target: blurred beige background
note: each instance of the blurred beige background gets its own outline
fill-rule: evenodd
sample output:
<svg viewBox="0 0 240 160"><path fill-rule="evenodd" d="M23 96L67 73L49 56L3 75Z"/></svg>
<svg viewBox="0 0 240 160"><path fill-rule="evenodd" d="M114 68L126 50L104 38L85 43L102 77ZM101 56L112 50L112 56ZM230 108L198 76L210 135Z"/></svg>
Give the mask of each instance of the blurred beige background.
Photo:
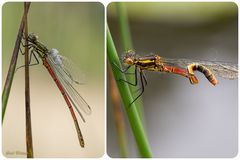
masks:
<svg viewBox="0 0 240 160"><path fill-rule="evenodd" d="M79 144L74 124L71 115L63 98L60 92L41 61L38 66L30 67L30 82L32 129L33 139L34 157L101 157L104 153L104 146L105 128L104 119L105 115L104 104L104 6L100 3L31 3L28 20L29 26L29 32L34 32L39 36L39 40L49 48L57 48L61 54L75 62L80 69L86 76L85 84L77 88L79 92L92 108L92 113L90 116L83 114L86 120L86 124L82 122L78 115L79 124L85 140L86 148L81 148ZM21 69L15 74L2 129L3 133L3 154L8 157L25 157L25 111L24 88L24 69ZM2 9L3 16L2 23L3 28L2 33L2 85L4 85L16 37L23 11L23 3L5 3ZM18 66L23 65L23 56L19 55Z"/></svg>
<svg viewBox="0 0 240 160"><path fill-rule="evenodd" d="M154 157L179 157L183 158L190 157L200 158L211 157L234 157L238 152L238 80L229 80L217 77L219 84L214 87L208 81L203 74L196 72L199 82L197 85L191 85L188 79L173 74L169 74L146 72L148 84L142 97L145 117L145 126ZM125 4L128 14L133 45L136 52L140 56L152 54L157 54L163 57L172 58L182 58L202 60L223 61L238 64L238 9L236 4L231 2L227 3L140 3L130 2ZM107 152L110 157L119 157L119 148L117 138L116 128L114 122L111 98L108 98L107 141ZM119 54L125 53L122 46L115 3L108 4L107 22ZM127 130L127 137L129 157L138 157L137 147L127 119L126 118Z"/></svg>

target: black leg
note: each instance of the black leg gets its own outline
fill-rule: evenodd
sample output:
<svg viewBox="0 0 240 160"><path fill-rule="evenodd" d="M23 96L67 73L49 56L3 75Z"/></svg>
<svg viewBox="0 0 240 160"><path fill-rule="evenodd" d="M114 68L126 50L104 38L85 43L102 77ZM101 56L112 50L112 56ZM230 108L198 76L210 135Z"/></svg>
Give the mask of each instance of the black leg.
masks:
<svg viewBox="0 0 240 160"><path fill-rule="evenodd" d="M38 65L39 63L39 61L34 51L32 50L30 55L29 66ZM30 64L32 56L33 55L36 61L36 63L32 64Z"/></svg>
<svg viewBox="0 0 240 160"><path fill-rule="evenodd" d="M144 79L145 87L147 85L147 81L145 73L142 71L143 81ZM139 92L137 91L141 90L141 87L140 87L134 92Z"/></svg>
<svg viewBox="0 0 240 160"><path fill-rule="evenodd" d="M21 39L21 46L24 47L25 47L25 45L22 41Z"/></svg>
<svg viewBox="0 0 240 160"><path fill-rule="evenodd" d="M135 65L135 72L133 73L127 73L127 72L130 68L132 66L129 66L123 70L118 66L114 63L113 64L121 73L128 74L135 74L135 83L132 83L123 79L119 79L119 81L121 81L130 84L128 85L137 86L138 84L138 69ZM144 91L144 84L145 82L145 85L147 85L147 81L145 76L143 72L142 71L141 69L140 71L140 76L141 86L138 90L142 89L141 90L141 93L135 98L133 102L130 103L130 106L142 95ZM143 84L143 80L144 82Z"/></svg>
<svg viewBox="0 0 240 160"><path fill-rule="evenodd" d="M145 73L143 71L143 77L145 84L146 85L147 85L147 81Z"/></svg>
<svg viewBox="0 0 240 160"><path fill-rule="evenodd" d="M136 74L134 73L130 73L126 72L131 68L131 66L127 66L125 69L121 69L117 64L113 63L112 63L121 73L128 74Z"/></svg>
<svg viewBox="0 0 240 160"><path fill-rule="evenodd" d="M27 46L29 50L34 46L32 44L28 44L28 45L23 44L22 40L20 44L21 44L21 45L19 49L22 55L24 55L26 53L22 51L21 46L24 47L26 47Z"/></svg>
<svg viewBox="0 0 240 160"><path fill-rule="evenodd" d="M137 86L138 84L138 77L137 73L138 73L137 67L135 67L135 73L134 71L135 77L134 75L135 79L135 83L132 83L128 81L121 79L118 80L120 81L130 84L128 85Z"/></svg>
<svg viewBox="0 0 240 160"><path fill-rule="evenodd" d="M144 77L143 79L143 73L141 69L140 71L140 75L141 89L142 89L140 94L132 101L134 102L131 102L129 106L130 106L143 94L144 90L144 85L143 81Z"/></svg>
<svg viewBox="0 0 240 160"><path fill-rule="evenodd" d="M25 52L22 51L21 46L19 49L22 55L26 54L25 53Z"/></svg>
<svg viewBox="0 0 240 160"><path fill-rule="evenodd" d="M28 65L31 66L38 65L39 63L39 61L36 55L35 54L34 50L31 50L29 61ZM31 64L32 59L32 55L33 55L36 61L36 63ZM23 67L25 67L25 65L23 65L19 67L18 66L15 72L17 72L17 70Z"/></svg>
<svg viewBox="0 0 240 160"><path fill-rule="evenodd" d="M133 66L130 65L125 68L126 69L122 69L116 64L111 62L111 64L113 64L121 73L128 74L135 74L133 73L127 73L127 71Z"/></svg>
<svg viewBox="0 0 240 160"><path fill-rule="evenodd" d="M28 45L23 44L22 40L21 42L21 46L24 47L26 47L27 46L29 50L33 45L32 44L28 44Z"/></svg>

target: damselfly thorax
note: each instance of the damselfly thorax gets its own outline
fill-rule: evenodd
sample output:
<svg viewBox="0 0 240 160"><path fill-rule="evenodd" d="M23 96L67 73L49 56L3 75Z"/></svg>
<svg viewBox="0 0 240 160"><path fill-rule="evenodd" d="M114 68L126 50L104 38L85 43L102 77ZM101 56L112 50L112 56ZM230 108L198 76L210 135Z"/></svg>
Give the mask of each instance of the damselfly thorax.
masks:
<svg viewBox="0 0 240 160"><path fill-rule="evenodd" d="M128 56L126 55L123 60L123 61L125 64L135 66L141 70L153 71L157 71L161 72L163 71L163 67L164 67L163 63L161 63L161 59L160 56L156 55L154 55L143 57L139 57L137 58L133 56Z"/></svg>
<svg viewBox="0 0 240 160"><path fill-rule="evenodd" d="M30 49L34 49L38 54L41 58L44 58L47 54L49 51L47 47L38 41L38 36L33 33L30 33L27 38L27 39L29 43L29 47Z"/></svg>

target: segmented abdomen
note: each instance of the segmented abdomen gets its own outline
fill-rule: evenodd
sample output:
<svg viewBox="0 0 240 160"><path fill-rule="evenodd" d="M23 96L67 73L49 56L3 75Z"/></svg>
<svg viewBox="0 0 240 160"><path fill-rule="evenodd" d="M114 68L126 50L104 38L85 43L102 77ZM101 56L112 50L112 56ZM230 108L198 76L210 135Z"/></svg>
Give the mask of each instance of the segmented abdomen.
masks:
<svg viewBox="0 0 240 160"><path fill-rule="evenodd" d="M204 66L200 64L194 63L195 64L190 64L188 67L188 71L190 75L194 75L194 71L197 71L202 72L209 81L211 83L214 85L216 85L218 82L216 78L212 72L207 68Z"/></svg>

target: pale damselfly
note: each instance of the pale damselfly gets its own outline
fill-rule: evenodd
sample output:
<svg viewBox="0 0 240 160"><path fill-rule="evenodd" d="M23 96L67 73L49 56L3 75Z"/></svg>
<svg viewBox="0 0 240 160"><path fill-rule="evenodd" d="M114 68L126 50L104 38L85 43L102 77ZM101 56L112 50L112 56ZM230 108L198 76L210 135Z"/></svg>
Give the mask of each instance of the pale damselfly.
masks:
<svg viewBox="0 0 240 160"><path fill-rule="evenodd" d="M29 64L30 66L32 55L36 59L37 63L31 65L39 64L39 59L38 61L37 54L41 59L43 63L43 64L47 69L52 78L55 82L61 93L68 107L74 122L78 137L81 148L82 147L86 146L85 145L82 133L79 126L73 107L74 107L83 121L84 122L86 121L85 120L81 112L82 111L88 115L91 114L91 109L87 102L86 102L73 86L72 84L75 83L75 84L79 84L77 76L73 76L71 72L72 68L76 68L72 62L65 57L61 56L58 51L58 50L54 48L50 50L44 45L40 42L39 43L38 38L34 33L30 33L32 34L29 34L27 38L26 38L28 42L29 43L27 47L29 48L30 52L30 57Z"/></svg>

